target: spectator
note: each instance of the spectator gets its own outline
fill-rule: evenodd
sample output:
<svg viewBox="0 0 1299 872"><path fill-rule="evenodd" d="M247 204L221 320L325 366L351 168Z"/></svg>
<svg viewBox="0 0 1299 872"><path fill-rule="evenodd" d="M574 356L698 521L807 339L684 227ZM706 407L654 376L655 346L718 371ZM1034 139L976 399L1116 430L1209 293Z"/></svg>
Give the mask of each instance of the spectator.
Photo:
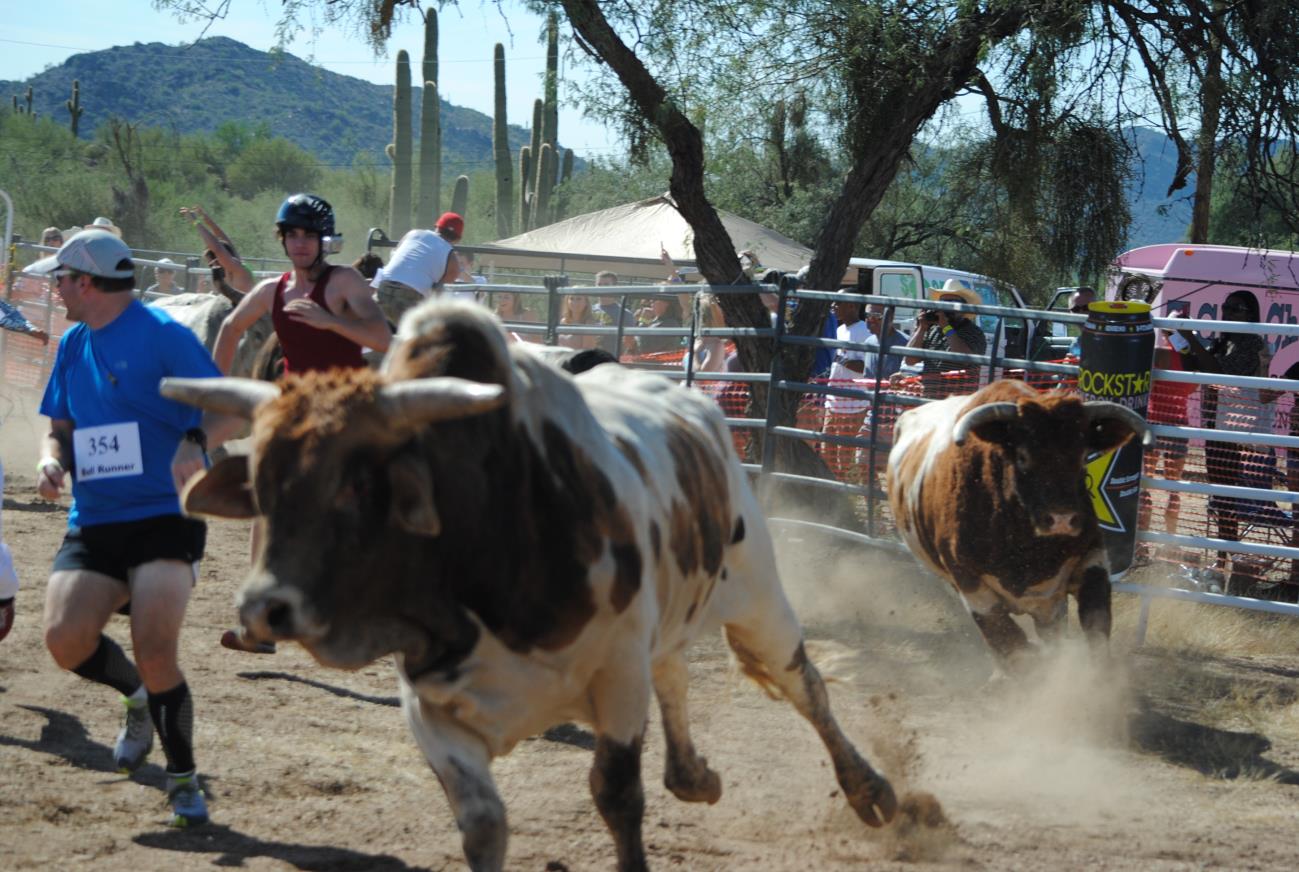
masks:
<svg viewBox="0 0 1299 872"><path fill-rule="evenodd" d="M122 235L121 229L113 223L111 219L101 216L95 218L92 223L85 229L95 229L104 230L121 239Z"/></svg>
<svg viewBox="0 0 1299 872"><path fill-rule="evenodd" d="M462 237L464 221L457 213L447 212L439 218L434 230L414 229L405 234L394 251L387 265L374 277L371 286L377 289L376 297L385 317L393 324L398 324L405 311L433 293L443 291L446 284L454 282L460 274L459 259L453 256L453 247Z"/></svg>
<svg viewBox="0 0 1299 872"><path fill-rule="evenodd" d="M244 295L252 291L255 282L252 273L242 262L233 243L227 235L199 205L180 209L180 216L190 221L206 247L203 256L206 264L212 271L212 283L215 288L237 305Z"/></svg>
<svg viewBox="0 0 1299 872"><path fill-rule="evenodd" d="M459 252L458 250L457 255L459 259L460 267L460 273L456 281L464 283L486 284L488 279L484 276L476 273L476 255L472 252Z"/></svg>
<svg viewBox="0 0 1299 872"><path fill-rule="evenodd" d="M863 374L866 378L879 379L888 379L902 368L902 358L900 354L892 352L886 355L882 366L879 361L879 349L881 345L885 310L884 305L872 304L867 307L865 322L872 333L866 340L865 344L876 349L874 352L868 351L865 356ZM891 325L889 337L889 349L899 349L905 347L909 341L909 337L895 326Z"/></svg>
<svg viewBox="0 0 1299 872"><path fill-rule="evenodd" d="M675 295L663 294L652 299L648 307L643 311L642 327L657 329L683 328L684 324L679 302ZM680 336L639 336L637 342L637 353L646 354L679 350L683 344Z"/></svg>
<svg viewBox="0 0 1299 872"><path fill-rule="evenodd" d="M372 252L367 252L359 257L352 263L352 267L358 271L366 280L373 280L378 272L384 265L382 258Z"/></svg>
<svg viewBox="0 0 1299 872"><path fill-rule="evenodd" d="M27 335L43 343L48 343L49 338L47 333L39 328L27 319L25 315L14 305L0 297L0 328Z"/></svg>
<svg viewBox="0 0 1299 872"><path fill-rule="evenodd" d="M824 432L832 436L854 436L860 427L868 404L864 399L827 395L825 399L825 413ZM835 340L864 345L871 336L871 331L864 318L866 306L862 303L840 300L833 303L833 313L838 323ZM834 359L828 374L831 387L848 388L861 388L853 380L864 376L866 351L852 348L839 348L834 350ZM854 447L835 443L826 443L825 459L831 470L842 480L856 479L852 472ZM840 295L850 291L839 290Z"/></svg>
<svg viewBox="0 0 1299 872"><path fill-rule="evenodd" d="M169 258L162 257L154 268L155 282L146 289L145 294L163 294L168 295L176 293L175 280L176 272L182 268Z"/></svg>
<svg viewBox="0 0 1299 872"><path fill-rule="evenodd" d="M1267 376L1270 357L1263 336L1251 333L1223 332L1206 347L1193 331L1180 329L1179 334L1190 346L1181 357L1188 370L1238 376ZM1271 432L1278 392L1248 388L1222 388L1205 384L1202 397L1202 411L1205 426L1221 431ZM1248 451L1241 443L1222 440L1208 440L1205 447L1206 476L1212 484L1259 486L1259 467L1276 461L1270 452ZM1209 498L1208 513L1215 521L1217 538L1234 541L1239 539L1239 512L1253 502L1214 495ZM1228 295L1221 308L1221 320L1256 324L1261 317L1257 298L1250 291L1238 290ZM1235 571L1225 589L1231 592L1248 588L1253 579L1239 578ZM1222 576L1226 574L1228 552L1218 551L1214 571Z"/></svg>
<svg viewBox="0 0 1299 872"><path fill-rule="evenodd" d="M661 241L660 246L660 261L668 271L667 275L665 279L667 283L674 284L684 283L684 279L676 267L673 260Z"/></svg>
<svg viewBox="0 0 1299 872"><path fill-rule="evenodd" d="M975 355L986 353L986 338L975 321L958 312L922 310L917 319L917 326L908 343L908 347ZM925 397L940 398L952 393L944 384L940 377L943 372L974 369L977 374L977 365L967 362L943 361L925 358L923 362L922 385ZM930 298L943 302L981 304L982 300L976 291L965 287L957 280L949 279L940 290L930 291ZM921 360L917 355L903 358L906 364L911 365Z"/></svg>
<svg viewBox="0 0 1299 872"><path fill-rule="evenodd" d="M1071 294L1069 300L1069 311L1074 314L1080 314L1087 315L1089 311L1088 307L1095 299L1096 294L1094 289L1089 287L1080 287ZM1081 332L1074 339L1067 352L1067 357L1080 358L1081 337Z"/></svg>
<svg viewBox="0 0 1299 872"><path fill-rule="evenodd" d="M726 369L727 341L724 337L699 335L695 340L694 346L687 354L683 364L689 371L692 367L694 372L720 372ZM700 316L698 327L703 328L722 328L726 327L724 316L716 297L709 293L701 293L695 303Z"/></svg>
<svg viewBox="0 0 1299 872"><path fill-rule="evenodd" d="M64 238L62 232L58 227L46 227L42 234L41 245L57 249L62 246Z"/></svg>
<svg viewBox="0 0 1299 872"><path fill-rule="evenodd" d="M599 322L591 306L591 298L583 295L570 294L565 296L561 314L560 325L565 326L597 326ZM597 347L599 338L595 335L564 334L561 330L557 344L574 349L583 350Z"/></svg>
<svg viewBox="0 0 1299 872"><path fill-rule="evenodd" d="M597 299L595 309L601 321L615 328L620 326L624 329L636 325L636 320L632 313L624 307L618 296L602 296ZM596 287L611 287L619 284L619 277L615 272L605 270L595 274L595 283ZM600 347L617 358L617 334L600 338ZM623 353L634 351L635 345L635 338L623 336Z"/></svg>

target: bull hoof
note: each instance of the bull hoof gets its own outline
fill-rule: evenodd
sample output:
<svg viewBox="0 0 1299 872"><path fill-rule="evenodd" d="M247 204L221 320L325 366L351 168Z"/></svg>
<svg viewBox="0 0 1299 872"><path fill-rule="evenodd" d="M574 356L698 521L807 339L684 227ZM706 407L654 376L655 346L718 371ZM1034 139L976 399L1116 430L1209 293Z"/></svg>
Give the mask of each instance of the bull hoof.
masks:
<svg viewBox="0 0 1299 872"><path fill-rule="evenodd" d="M687 768L670 769L665 775L665 787L678 799L685 802L705 802L712 805L718 802L722 794L722 788L720 777L706 765L706 761L702 757L697 759L697 765Z"/></svg>
<svg viewBox="0 0 1299 872"><path fill-rule="evenodd" d="M892 821L898 810L898 801L891 785L888 780L876 772L862 759L855 754L850 766L836 767L837 778L850 805L861 820L869 826L878 827Z"/></svg>

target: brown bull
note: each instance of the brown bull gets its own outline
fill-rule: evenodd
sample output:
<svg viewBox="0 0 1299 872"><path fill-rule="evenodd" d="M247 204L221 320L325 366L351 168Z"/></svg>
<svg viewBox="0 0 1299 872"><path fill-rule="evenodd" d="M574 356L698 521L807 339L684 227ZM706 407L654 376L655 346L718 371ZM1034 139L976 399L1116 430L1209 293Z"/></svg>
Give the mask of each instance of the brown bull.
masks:
<svg viewBox="0 0 1299 872"><path fill-rule="evenodd" d="M1010 615L1031 615L1041 636L1049 637L1062 629L1070 593L1076 598L1081 623L1090 638L1102 645L1110 638L1110 566L1084 479L1084 460L1089 454L1116 449L1137 433L1144 438L1148 430L1138 414L1111 402L1085 402L1075 394L1041 393L1019 381L996 381L972 396L951 397L909 410L898 419L888 465L888 496L901 535L916 558L954 585L991 648L1005 661L1027 644L1026 636Z"/></svg>
<svg viewBox="0 0 1299 872"><path fill-rule="evenodd" d="M895 814L894 792L844 737L830 711L823 681L804 653L800 629L779 585L769 533L716 406L706 397L650 375L605 365L574 379L518 344L508 348L498 322L481 308L432 302L408 312L383 373L355 372L289 377L282 387L233 379L164 383L164 394L209 408L253 417L252 453L217 465L184 491L187 512L261 519L266 547L241 595L240 618L253 639L298 641L325 665L353 669L396 653L405 711L418 744L448 795L471 869L498 870L504 865L507 831L504 807L490 776L490 761L527 737L570 719L592 724L597 740L589 787L616 844L620 870L643 870L641 752L651 693L658 697L667 747L665 785L682 800L716 802L722 783L694 748L688 729L686 649L696 638L721 626L744 671L771 692L786 697L808 719L826 745L845 796L864 822L879 826Z"/></svg>

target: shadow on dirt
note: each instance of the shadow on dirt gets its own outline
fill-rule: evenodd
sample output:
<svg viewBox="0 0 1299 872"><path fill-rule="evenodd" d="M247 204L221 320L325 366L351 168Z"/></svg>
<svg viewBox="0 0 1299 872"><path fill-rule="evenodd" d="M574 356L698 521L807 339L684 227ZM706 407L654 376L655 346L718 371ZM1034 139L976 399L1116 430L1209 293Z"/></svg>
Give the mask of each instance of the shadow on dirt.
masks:
<svg viewBox="0 0 1299 872"><path fill-rule="evenodd" d="M362 870L378 872L432 872L425 867L414 867L395 857L384 854L373 854L334 847L267 841L245 835L222 825L211 824L189 831L167 831L137 835L132 841L146 848L193 854L218 855L211 860L211 864L220 867L243 867L249 859L268 858L295 869L340 872L348 870Z"/></svg>
<svg viewBox="0 0 1299 872"><path fill-rule="evenodd" d="M596 739L593 733L572 723L565 723L547 729L539 738L593 752L596 746Z"/></svg>
<svg viewBox="0 0 1299 872"><path fill-rule="evenodd" d="M1189 768L1209 777L1229 780L1239 778L1274 780L1287 785L1299 785L1299 773L1266 759L1262 755L1271 748L1271 741L1260 734L1219 729L1177 719L1169 715L1147 709L1132 716L1128 722L1132 744L1139 750L1156 755L1171 763Z"/></svg>
<svg viewBox="0 0 1299 872"><path fill-rule="evenodd" d="M7 511L43 514L65 511L68 507L57 502L51 502L41 499L19 500L12 497L3 497L3 510Z"/></svg>
<svg viewBox="0 0 1299 872"><path fill-rule="evenodd" d="M20 747L24 750L52 755L89 772L102 772L113 777L99 783L105 785L109 781L134 781L159 791L166 789L166 770L155 763L146 763L129 776L122 775L113 764L113 749L92 739L80 721L67 713L40 706L16 706L44 717L45 722L34 742L7 736L0 736L0 747ZM200 774L199 785L208 790L208 777Z"/></svg>
<svg viewBox="0 0 1299 872"><path fill-rule="evenodd" d="M290 673L274 671L237 672L238 677L251 680L279 680L302 684L319 689L336 696L373 704L392 707L401 707L400 698L396 696L376 696L360 693Z"/></svg>
<svg viewBox="0 0 1299 872"><path fill-rule="evenodd" d="M55 710L36 706L20 705L16 707L41 715L47 721L36 740L30 741L0 734L0 747L15 747L59 757L79 769L109 774L124 781L128 777L119 774L113 765L111 748L90 738L83 724L74 716ZM156 764L148 763L131 775L129 779L162 791L165 785L165 770Z"/></svg>

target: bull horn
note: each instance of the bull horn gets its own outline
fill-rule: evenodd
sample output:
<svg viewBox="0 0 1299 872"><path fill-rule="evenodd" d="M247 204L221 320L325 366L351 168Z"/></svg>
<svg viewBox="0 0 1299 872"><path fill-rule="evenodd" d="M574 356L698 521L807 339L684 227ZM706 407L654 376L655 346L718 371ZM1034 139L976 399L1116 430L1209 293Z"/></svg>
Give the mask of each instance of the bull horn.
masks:
<svg viewBox="0 0 1299 872"><path fill-rule="evenodd" d="M976 427L994 421L1016 419L1019 415L1017 403L999 402L982 405L967 413L960 418L953 432L953 440L956 445L963 445L971 430Z"/></svg>
<svg viewBox="0 0 1299 872"><path fill-rule="evenodd" d="M182 378L168 377L162 379L159 388L161 394L170 399L196 406L205 410L250 419L260 405L280 396L280 388L273 384L253 379L229 377L213 378Z"/></svg>
<svg viewBox="0 0 1299 872"><path fill-rule="evenodd" d="M1144 446L1150 446L1154 441L1153 434L1144 418L1133 410L1117 403L1106 401L1089 401L1083 404L1088 425L1098 419L1115 419L1126 426L1139 436Z"/></svg>
<svg viewBox="0 0 1299 872"><path fill-rule="evenodd" d="M396 382L382 387L378 399L380 406L394 423L413 426L469 417L497 409L506 402L505 387L498 384L487 384L454 377L443 376L430 378Z"/></svg>

